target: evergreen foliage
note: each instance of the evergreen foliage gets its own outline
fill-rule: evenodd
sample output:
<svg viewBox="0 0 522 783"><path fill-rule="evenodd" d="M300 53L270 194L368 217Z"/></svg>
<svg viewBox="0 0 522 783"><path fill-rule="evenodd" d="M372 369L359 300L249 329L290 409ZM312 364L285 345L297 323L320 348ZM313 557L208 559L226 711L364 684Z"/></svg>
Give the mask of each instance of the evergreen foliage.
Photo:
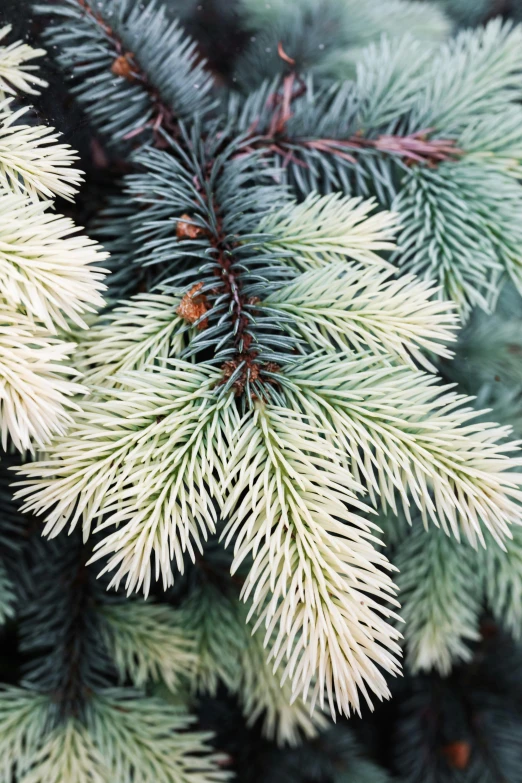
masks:
<svg viewBox="0 0 522 783"><path fill-rule="evenodd" d="M522 28L478 8L469 18L463 5L396 0L203 3L56 0L36 6L44 44L65 76L93 137L94 157L106 172L88 232L105 245L78 235L74 220L54 213L54 199L73 201L82 178L70 148L17 101L44 86L31 61L45 52L7 41L8 28L0 30L0 423L6 476L0 476L0 621L15 632L22 670L8 670L0 697L0 781L23 783L214 783L236 775L242 781L313 781L514 783L521 777L520 728L522 611L521 460L515 438L522 434L520 357ZM212 13L228 21L229 55L209 52ZM457 20L485 26L454 32L443 7Z"/></svg>
<svg viewBox="0 0 522 783"><path fill-rule="evenodd" d="M82 314L93 311L104 302L101 296L103 272L93 266L105 257L90 239L78 235L73 222L54 213L52 200L56 195L71 199L81 180L81 173L70 166L75 157L67 145L56 144L57 135L47 127L19 124L27 109L14 109L11 97L0 103L0 273L2 326L0 340L0 359L2 386L0 401L2 447L7 448L8 438L18 450L32 449L34 443L44 447L54 432L65 431L65 425L70 422L71 397L83 390L75 380L77 373L68 363L74 345L64 339L72 323L83 325ZM33 74L34 66L26 63L41 54L42 50L31 50L26 44L16 43L0 50L0 87L3 93L11 93L16 89L31 93L44 82ZM8 25L0 33L3 39L9 31Z"/></svg>

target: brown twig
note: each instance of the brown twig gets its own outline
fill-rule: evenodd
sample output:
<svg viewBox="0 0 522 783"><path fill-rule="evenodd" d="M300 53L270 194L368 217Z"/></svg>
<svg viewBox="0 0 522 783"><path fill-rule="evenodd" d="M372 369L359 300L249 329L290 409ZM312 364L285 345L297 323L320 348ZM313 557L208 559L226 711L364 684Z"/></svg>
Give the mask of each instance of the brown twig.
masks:
<svg viewBox="0 0 522 783"><path fill-rule="evenodd" d="M253 336L248 330L249 320L245 313L245 309L256 302L247 298L242 290L241 280L235 271L232 259L234 250L239 244L228 241L222 228L222 220L218 217L216 234L211 237L210 241L216 252L216 257L217 266L214 273L220 278L219 288L221 292L226 293L230 299L234 332L234 342L236 355L222 365L223 379L225 384L240 367L241 369L233 383L234 390L238 397L243 393L247 383L256 381L259 376L260 368L257 360L258 352L252 348ZM215 213L219 215L219 205L214 204Z"/></svg>
<svg viewBox="0 0 522 783"><path fill-rule="evenodd" d="M430 138L430 135L434 132L434 128L427 128L405 136L386 134L381 135L374 139L365 138L360 135L353 136L345 142L354 149L361 148L370 148L400 156L410 165L417 163L424 163L429 166L434 166L439 163L454 159L462 155L462 150L456 147L454 140Z"/></svg>
<svg viewBox="0 0 522 783"><path fill-rule="evenodd" d="M293 102L306 92L306 84L293 72L283 78L281 89L271 94L266 101L266 109L271 112L267 132L260 135L257 132L261 117L252 123L243 147L244 151L248 152L259 149L278 154L282 159L282 166L286 167L291 162L306 168L308 164L297 156L299 148L319 151L345 160L355 165L357 161L354 153L363 149L372 149L400 157L408 165L423 164L432 167L449 160L455 160L463 154L452 139L441 139L430 137L435 129L429 128L406 135L383 134L375 138L366 137L359 133L354 134L346 139L317 138L291 139L286 134L288 122L293 115L291 107ZM281 57L287 62L293 61L280 46L278 50Z"/></svg>
<svg viewBox="0 0 522 783"><path fill-rule="evenodd" d="M274 375L280 368L273 362L264 363L259 361L258 352L253 346L254 338L249 329L250 320L247 314L248 309L254 307L260 301L255 297L247 297L243 290L241 277L234 268L234 253L241 243L230 239L223 229L220 205L214 199L209 206L216 217L216 227L214 231L199 229L198 236L188 237L187 229L183 228L183 238L196 240L204 234L208 239L213 250L213 256L215 263L214 273L218 280L211 292L217 296L225 294L229 300L234 334L234 356L224 362L221 368L223 373L222 384L226 383L234 376L232 386L237 397L242 395L249 384L257 381L264 372ZM198 328L205 329L208 325L208 319L202 317L211 309L206 296L202 291L203 284L200 280L184 296L177 312L190 323L197 323ZM207 191L197 179L195 184L202 199L208 201ZM183 220L187 227L196 225L189 215L184 215ZM274 385L274 379L270 376L267 381Z"/></svg>
<svg viewBox="0 0 522 783"><path fill-rule="evenodd" d="M287 63L293 66L296 62L294 58L291 57L284 51L283 46L281 41L279 41L277 47L277 51L280 58Z"/></svg>

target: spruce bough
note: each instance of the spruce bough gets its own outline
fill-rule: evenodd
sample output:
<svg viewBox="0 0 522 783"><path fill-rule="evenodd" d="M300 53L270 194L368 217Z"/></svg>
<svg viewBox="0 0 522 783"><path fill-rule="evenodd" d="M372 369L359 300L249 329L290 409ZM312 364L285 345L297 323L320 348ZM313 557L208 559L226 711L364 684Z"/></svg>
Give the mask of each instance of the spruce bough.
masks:
<svg viewBox="0 0 522 783"><path fill-rule="evenodd" d="M176 632L167 639L174 649L184 650L178 627L190 629L186 668L197 692L223 680L254 718L265 710L267 733L289 743L321 726L324 710L347 715L390 695L387 675L400 673L401 624L396 582L404 592L407 650L412 670L449 670L453 662L469 658L467 643L477 638L478 608L470 605L458 630L452 607L476 557L487 599L513 625L515 576L498 600L494 596L504 551L518 541L521 459L509 425L492 423L467 395L437 374L452 358L460 322L470 320L473 307L491 313L506 282L520 289L520 100L521 30L498 20L440 43L413 22L412 37L380 38L398 32L374 2L358 39L352 3L325 3L339 31L326 47L315 3L302 0L291 17L280 4L246 2L240 7L245 28L263 31L232 65L229 88L219 86L181 26L161 4L137 5L126 0L59 0L39 8L47 23L45 39L70 79L73 93L124 172L93 228L108 250L107 300L73 306L57 283L55 296L38 304L43 325L72 330L75 345L71 363L82 378L66 421L53 433L28 432L20 448L40 448L39 458L20 466L17 494L23 513L42 516L47 538L80 532L105 586L130 593L163 590L174 596L179 582L195 581L179 604ZM111 628L103 637L119 668L140 687L151 677L177 683L152 640L149 663L124 648L137 642L110 606L100 611ZM216 639L191 603L200 594L231 629L248 627L264 693L240 650L230 650L231 660L209 664ZM70 753L85 759L101 754L118 764L113 743L102 749L96 707L85 707L85 723L67 725ZM199 583L207 559L224 559L240 596ZM33 183L6 170L5 177L32 196L26 219L38 225ZM449 33L443 16L430 7L437 40ZM396 11L414 19L416 5L396 0ZM88 323L77 314L90 305L101 309ZM13 295L26 307L30 294L19 284ZM395 541L389 540L390 561L381 546L395 524ZM415 560L425 591L417 583L408 561ZM139 627L153 620L144 608Z"/></svg>

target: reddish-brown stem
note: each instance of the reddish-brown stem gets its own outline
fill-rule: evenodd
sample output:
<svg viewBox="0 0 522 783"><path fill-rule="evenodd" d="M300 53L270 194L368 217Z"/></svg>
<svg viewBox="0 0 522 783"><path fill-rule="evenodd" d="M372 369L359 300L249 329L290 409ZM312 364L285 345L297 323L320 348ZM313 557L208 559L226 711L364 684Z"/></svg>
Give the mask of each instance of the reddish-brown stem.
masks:
<svg viewBox="0 0 522 783"><path fill-rule="evenodd" d="M217 295L224 293L229 297L234 335L234 356L222 365L224 383L234 375L233 386L237 395L242 394L248 382L253 382L259 377L260 366L257 360L258 352L251 347L253 338L248 329L249 320L245 312L245 307L256 302L247 298L242 290L241 278L235 272L233 266L233 255L239 243L230 240L223 229L222 220L220 216L220 205L212 198L209 207L217 219L215 231L209 231L198 226L191 220L189 215L183 215L177 226L177 237L187 240L207 237L214 251L213 256L216 265L214 271L218 281L212 292ZM210 308L206 295L202 292L203 282L198 282L184 296L177 310L178 314L189 322L196 323L200 330L208 327L208 319L204 317ZM203 200L208 201L207 191L196 177L194 184Z"/></svg>
<svg viewBox="0 0 522 783"><path fill-rule="evenodd" d="M293 72L283 78L281 89L271 94L266 102L266 109L272 112L267 132L261 135L255 134L261 119L253 122L242 151L251 151L258 149L276 153L283 158L283 168L290 162L307 168L306 162L299 159L296 154L299 148L315 150L341 158L355 165L357 160L353 153L363 149L371 149L398 156L408 165L423 163L428 166L433 167L443 162L457 159L462 153L453 140L432 138L433 128L423 129L407 135L382 134L374 138L364 137L360 132L345 139L315 138L291 139L286 137L287 125L292 116L291 104L306 91L306 84Z"/></svg>
<svg viewBox="0 0 522 783"><path fill-rule="evenodd" d="M216 251L215 259L217 263L216 273L220 278L224 291L231 297L233 309L232 317L235 334L235 344L239 354L243 348L249 349L252 339L246 330L248 320L244 314L244 308L246 300L241 291L241 281L234 271L230 258L237 245L227 242L222 227L222 221L218 216L217 223L217 232L210 237L210 242ZM219 205L213 204L217 215L219 211Z"/></svg>
<svg viewBox="0 0 522 783"><path fill-rule="evenodd" d="M355 134L346 141L336 142L321 140L327 147L328 143L352 149L374 149L384 152L397 155L405 159L410 165L414 163L423 163L434 166L442 162L457 158L462 154L462 150L456 147L454 140L430 138L434 129L428 128L406 135L382 134L374 139L366 138L359 134ZM318 142L312 142L304 142L311 147Z"/></svg>
<svg viewBox="0 0 522 783"><path fill-rule="evenodd" d="M430 131L422 130L405 136L384 134L372 139L356 134L344 140L323 138L315 139L277 139L269 135L256 137L246 144L247 150L262 149L277 153L283 160L281 166L285 167L291 162L306 168L307 163L297 157L298 148L316 150L345 160L356 165L358 160L353 153L363 149L371 149L400 157L406 165L424 164L432 168L444 162L458 159L464 152L456 146L454 139L429 138Z"/></svg>
<svg viewBox="0 0 522 783"><path fill-rule="evenodd" d="M233 385L237 396L242 394L248 382L253 382L259 377L260 367L257 360L258 352L252 348L252 336L248 330L249 319L245 314L245 306L253 303L248 300L242 291L241 278L235 274L230 256L236 246L227 242L222 227L220 218L217 219L218 229L210 241L216 252L217 267L215 272L221 281L219 287L230 296L231 302L234 333L235 356L231 359L224 362L222 369L225 382L231 378L240 367L240 372L235 377Z"/></svg>

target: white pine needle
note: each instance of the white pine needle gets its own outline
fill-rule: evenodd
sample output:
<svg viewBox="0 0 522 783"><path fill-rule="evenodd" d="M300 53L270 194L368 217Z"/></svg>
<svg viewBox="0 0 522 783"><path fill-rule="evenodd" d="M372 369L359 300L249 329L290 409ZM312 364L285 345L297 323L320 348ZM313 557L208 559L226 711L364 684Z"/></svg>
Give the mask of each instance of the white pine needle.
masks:
<svg viewBox="0 0 522 783"><path fill-rule="evenodd" d="M110 773L106 767L103 758L95 746L85 727L77 719L71 718L62 726L57 727L54 731L47 736L45 741L35 755L32 768L20 778L20 783L108 783Z"/></svg>
<svg viewBox="0 0 522 783"><path fill-rule="evenodd" d="M394 615L385 604L393 599L394 586L386 570L391 567L373 545L379 541L371 532L376 527L356 512L365 507L354 494L361 490L343 462L342 456L302 418L286 409L258 404L254 414L247 416L238 435L229 470L230 494L223 513L229 520L225 532L227 544L234 538L234 570L248 557L254 560L243 589L243 599L249 598L266 630L265 644L270 643L275 669L283 662L283 679L290 678L293 698L302 695L305 701L311 692L312 705L328 703L333 714L360 711L360 693L370 705L372 696L382 699L390 695L381 668L393 674L400 670L396 657L401 651L396 641L400 635L385 619Z"/></svg>
<svg viewBox="0 0 522 783"><path fill-rule="evenodd" d="M40 57L46 53L44 49L35 49L21 41L17 41L7 46L0 46L0 100L3 94L15 94L16 90L30 94L38 94L36 87L44 87L48 84L34 74L37 66L28 64L30 60ZM5 25L0 30L0 42L11 32L11 25Z"/></svg>
<svg viewBox="0 0 522 783"><path fill-rule="evenodd" d="M282 260L303 269L316 268L339 260L339 256L357 261L364 265L375 264L382 267L387 264L375 251L393 250L395 246L393 239L397 229L398 215L387 211L375 211L377 204L374 199L365 200L343 196L337 193L325 196L312 193L301 203L292 202L276 212L269 213L261 223L260 232L269 235L266 246L282 251Z"/></svg>
<svg viewBox="0 0 522 783"><path fill-rule="evenodd" d="M5 781L10 781L14 779L22 780L22 774L30 768L36 753L42 742L48 717L49 702L46 697L34 691L22 688L9 686L0 686L0 780Z"/></svg>
<svg viewBox="0 0 522 783"><path fill-rule="evenodd" d="M103 759L111 774L104 783L124 783L134 781L141 783L218 783L230 779L230 773L222 768L224 758L212 752L208 744L212 734L191 730L194 719L182 709L173 706L160 699L145 698L116 691L108 691L90 701L87 723L93 743Z"/></svg>
<svg viewBox="0 0 522 783"><path fill-rule="evenodd" d="M421 511L425 526L430 520L459 539L462 532L475 547L478 542L484 543L483 525L501 545L502 537L510 537L510 523L519 524L522 474L513 470L522 464L522 458L511 456L512 451L518 451L516 442L501 444L512 430L487 422L477 421L477 411L464 405L469 399L436 385L436 377L402 366L392 366L372 356L334 355L311 356L297 361L286 375L294 391L288 391L291 406L302 409L319 428L328 427L334 441L350 455L352 469L369 490L373 501L380 495L382 502L396 509L395 492L399 494L407 515L411 499Z"/></svg>
<svg viewBox="0 0 522 783"><path fill-rule="evenodd" d="M177 360L164 367L116 377L119 387L105 391L106 402L84 401L75 419L75 425L64 438L57 439L48 451L48 459L21 468L30 486L20 492L19 497L30 496L24 508L39 513L47 512L45 534L57 535L69 522L72 530L81 518L84 534L88 537L93 521L105 516L97 531L114 529L97 544L95 560L110 556L106 570L115 571L112 583L117 585L125 576L127 591L143 588L147 594L153 577L162 578L165 589L173 583L173 559L179 571L183 571L183 558L185 551L194 559L194 547L201 548L200 538L215 530L216 513L213 498L220 502L225 475L225 461L237 418L229 399L216 397L212 389L220 379L219 371L203 364L193 365ZM151 562L152 555L156 562L153 570Z"/></svg>
<svg viewBox="0 0 522 783"><path fill-rule="evenodd" d="M84 178L79 170L70 166L79 156L66 144L58 144L59 134L49 127L19 124L20 119L27 111L26 107L13 112L10 108L11 98L0 103L0 183L8 190L29 195L33 199L39 197L50 198L58 195L70 201Z"/></svg>
<svg viewBox="0 0 522 783"><path fill-rule="evenodd" d="M342 264L338 263L302 274L292 283L271 293L260 306L288 315L287 328L291 333L303 339L314 349L325 349L331 351L348 347L358 352L369 349L375 354L390 354L413 366L412 358L430 369L434 368L419 348L449 358L452 354L445 344L455 340L454 332L458 318L448 303L434 299L438 290L412 276L406 275L396 279L391 269L364 268L356 264Z"/></svg>
<svg viewBox="0 0 522 783"><path fill-rule="evenodd" d="M174 693L180 684L180 680L191 676L197 662L194 640L181 621L180 613L169 606L140 601L133 601L129 599L123 603L105 605L101 610L103 620L102 633L123 685L128 677L137 688L144 688L149 681L162 682Z"/></svg>
<svg viewBox="0 0 522 783"><path fill-rule="evenodd" d="M318 709L312 716L302 700L298 698L291 703L291 684L288 680L281 685L280 677L266 658L262 631L253 633L252 623L246 621L249 609L238 599L234 590L224 590L213 584L211 580L204 580L193 587L181 608L184 628L188 628L195 639L197 659L192 678L193 691L215 696L220 683L224 684L229 692L236 694L249 725L254 725L260 718L263 735L279 744L298 745L303 736L312 738L326 723L324 715Z"/></svg>
<svg viewBox="0 0 522 783"><path fill-rule="evenodd" d="M33 442L42 447L48 444L53 434L64 433L71 420L70 409L75 407L72 397L86 390L74 380L78 373L65 364L76 346L71 343L65 343L49 335L45 329L35 324L28 317L11 311L0 299L0 423L2 448L6 450L9 436L17 450L33 450Z"/></svg>
<svg viewBox="0 0 522 783"><path fill-rule="evenodd" d="M178 355L187 343L185 322L175 313L180 301L179 297L162 294L141 294L126 302L123 302L111 312L101 317L81 338L75 358L75 365L84 372L90 385L109 384L114 375L136 370L140 370L147 366Z"/></svg>
<svg viewBox="0 0 522 783"><path fill-rule="evenodd" d="M95 242L82 235L77 235L78 229L70 219L59 216L49 211L50 203L29 201L26 197L0 191L0 288L4 299L15 309L23 309L36 320L40 321L52 333L57 327L68 329L67 318L81 327L87 326L80 315L94 311L103 305L102 297L104 270L95 265L107 257Z"/></svg>

